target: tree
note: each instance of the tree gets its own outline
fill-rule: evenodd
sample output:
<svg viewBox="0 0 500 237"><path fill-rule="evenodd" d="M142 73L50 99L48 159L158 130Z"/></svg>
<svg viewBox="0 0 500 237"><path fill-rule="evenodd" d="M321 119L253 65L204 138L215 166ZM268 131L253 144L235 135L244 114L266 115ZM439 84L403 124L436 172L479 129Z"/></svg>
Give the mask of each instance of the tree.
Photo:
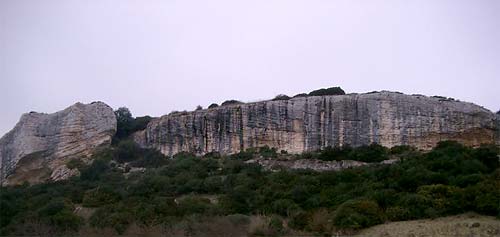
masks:
<svg viewBox="0 0 500 237"><path fill-rule="evenodd" d="M198 105L195 110L197 111L202 110L203 110L203 107L200 105Z"/></svg>
<svg viewBox="0 0 500 237"><path fill-rule="evenodd" d="M128 108L124 107L120 107L119 109L115 111L115 115L117 120L117 131L113 142L115 143L130 136L133 133L140 130L144 130L152 119L150 116L146 116L134 118L132 114Z"/></svg>
<svg viewBox="0 0 500 237"><path fill-rule="evenodd" d="M209 105L208 108L210 109L218 107L219 105L215 103L213 103Z"/></svg>
<svg viewBox="0 0 500 237"><path fill-rule="evenodd" d="M116 135L115 135L117 139L121 139L127 137L130 133L132 130L134 126L134 119L129 109L125 107L120 107L119 109L115 111L115 115L117 120L117 130Z"/></svg>

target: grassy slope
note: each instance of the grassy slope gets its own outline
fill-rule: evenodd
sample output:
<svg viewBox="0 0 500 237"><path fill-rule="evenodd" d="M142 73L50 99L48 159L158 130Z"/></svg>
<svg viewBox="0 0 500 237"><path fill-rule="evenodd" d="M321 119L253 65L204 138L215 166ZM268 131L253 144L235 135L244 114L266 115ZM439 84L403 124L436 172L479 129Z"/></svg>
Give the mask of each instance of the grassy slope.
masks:
<svg viewBox="0 0 500 237"><path fill-rule="evenodd" d="M395 222L375 226L365 229L355 236L389 237L410 236L416 237L431 236L452 236L456 237L481 236L500 236L500 220L490 216L483 216L471 213L460 215L430 219Z"/></svg>

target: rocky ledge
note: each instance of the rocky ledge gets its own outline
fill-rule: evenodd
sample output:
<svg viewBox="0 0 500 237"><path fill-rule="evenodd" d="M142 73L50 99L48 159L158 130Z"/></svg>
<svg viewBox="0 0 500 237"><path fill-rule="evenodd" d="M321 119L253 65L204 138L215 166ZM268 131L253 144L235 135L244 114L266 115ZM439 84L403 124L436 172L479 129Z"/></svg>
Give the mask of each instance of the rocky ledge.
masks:
<svg viewBox="0 0 500 237"><path fill-rule="evenodd" d="M311 170L320 172L327 171L337 171L345 169L358 167L372 165L387 165L392 164L399 161L398 158L386 160L380 162L370 163L352 160L329 161L325 161L316 159L279 159L265 158L259 157L261 158L250 159L244 163L251 164L258 164L263 167L264 170L273 171L278 171L283 169L294 170Z"/></svg>
<svg viewBox="0 0 500 237"><path fill-rule="evenodd" d="M48 180L61 180L77 173L77 170L71 170L66 167L66 163L72 158L88 158L97 147L110 144L116 130L117 122L112 108L101 102L94 102L90 104L77 103L61 111L51 114L31 112L23 115L15 127L0 139L0 180L4 185L21 183L25 181L36 183Z"/></svg>

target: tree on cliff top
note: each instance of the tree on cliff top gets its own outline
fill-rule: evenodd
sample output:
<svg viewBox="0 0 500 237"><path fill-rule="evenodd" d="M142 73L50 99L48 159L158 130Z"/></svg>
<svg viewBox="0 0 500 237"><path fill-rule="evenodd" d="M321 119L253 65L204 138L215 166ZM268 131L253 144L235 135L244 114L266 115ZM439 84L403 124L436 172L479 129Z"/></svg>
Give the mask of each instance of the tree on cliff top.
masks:
<svg viewBox="0 0 500 237"><path fill-rule="evenodd" d="M150 116L146 116L134 118L132 114L128 108L124 107L120 107L115 111L115 115L117 120L117 131L114 140L118 141L127 138L131 134L137 131L145 129L147 125L152 118Z"/></svg>
<svg viewBox="0 0 500 237"><path fill-rule="evenodd" d="M332 87L328 88L324 88L316 90L313 91L309 93L309 96L316 96L333 95L345 95L345 94L344 90L339 87Z"/></svg>
<svg viewBox="0 0 500 237"><path fill-rule="evenodd" d="M134 119L129 109L125 107L120 107L115 111L115 115L117 120L117 131L115 137L119 139L125 138L125 137L129 135L134 125L133 126Z"/></svg>

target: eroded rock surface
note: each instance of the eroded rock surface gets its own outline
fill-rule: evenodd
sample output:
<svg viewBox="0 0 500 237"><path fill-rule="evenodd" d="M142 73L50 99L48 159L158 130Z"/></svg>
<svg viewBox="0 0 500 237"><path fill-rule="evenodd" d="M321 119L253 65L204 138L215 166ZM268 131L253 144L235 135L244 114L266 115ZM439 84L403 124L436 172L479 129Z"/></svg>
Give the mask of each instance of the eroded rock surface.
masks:
<svg viewBox="0 0 500 237"><path fill-rule="evenodd" d="M23 115L15 128L0 139L0 177L3 184L14 184L26 181L33 183L41 182L47 180L55 180L66 179L78 171L67 169L66 164L69 159L89 157L95 149L100 146L109 145L116 130L116 119L112 108L101 102L96 102L89 104L77 103L61 111L51 114L47 114L31 112Z"/></svg>
<svg viewBox="0 0 500 237"><path fill-rule="evenodd" d="M143 147L155 148L167 155L173 155L183 151L204 154L210 152L219 152L223 154L235 153L248 148L266 146L273 147L293 153L318 150L327 146L339 146L346 145L357 146L376 143L389 147L400 145L411 145L421 149L430 149L442 140L456 140L467 145L475 146L484 143L498 143L497 120L495 114L488 110L473 104L440 97L429 97L421 95L407 95L395 92L376 92L374 93L341 95L337 96L318 96L300 97L287 100L228 105L210 109L167 115L151 121L145 130L134 134L134 140Z"/></svg>

